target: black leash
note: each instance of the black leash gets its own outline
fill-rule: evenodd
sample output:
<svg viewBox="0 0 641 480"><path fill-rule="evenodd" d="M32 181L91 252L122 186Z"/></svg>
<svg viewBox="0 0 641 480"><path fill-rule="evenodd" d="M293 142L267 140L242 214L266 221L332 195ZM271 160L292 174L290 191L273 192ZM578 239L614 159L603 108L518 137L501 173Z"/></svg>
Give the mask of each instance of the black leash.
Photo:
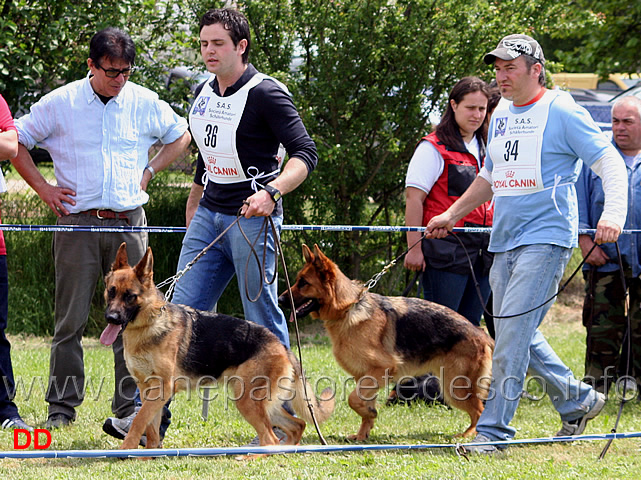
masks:
<svg viewBox="0 0 641 480"><path fill-rule="evenodd" d="M311 402L309 393L307 391L307 380L305 375L302 357L302 350L300 336L300 332L295 307L291 290L291 286L284 256L279 237L276 234L272 218L268 217L274 233L275 244L277 245L277 253L281 260L287 287L287 291L291 308L293 321L295 328L298 353L298 358L300 365L301 374L303 385L305 392L305 399L313 421L317 434L322 445L327 445L327 443L323 436L314 412L314 408Z"/></svg>
<svg viewBox="0 0 641 480"><path fill-rule="evenodd" d="M415 243L410 246L403 252L386 265L380 272L376 274L369 280L363 285L369 290L375 286L383 275L387 273L396 263L400 258L404 257L407 253L424 239L427 233L426 230L423 234ZM411 289L413 284L411 282L406 289L408 293ZM421 272L417 272L414 278L414 284L420 273ZM405 293L402 294L405 296Z"/></svg>
<svg viewBox="0 0 641 480"><path fill-rule="evenodd" d="M558 290L555 294L541 304L526 311L516 314L500 316L492 314L487 311L480 288L479 283L474 272L474 267L470 257L464 245L459 237L455 233L449 233L455 237L462 247L466 255L477 294L483 307L484 314L491 316L496 319L505 319L512 318L528 314L544 306L557 297L562 292L581 269L592 252L597 245L595 243L588 253L575 270L566 281ZM617 244L617 251L618 249L618 242Z"/></svg>
<svg viewBox="0 0 641 480"><path fill-rule="evenodd" d="M623 392L616 420L614 426L611 430L611 433L616 433L618 425L622 415L624 405L628 401L635 397L634 396L629 399L626 398L626 389L629 377L631 353L631 321L629 303L629 295L625 279L625 272L623 266L621 253L619 247L618 242L615 242L617 253L620 275L625 297L626 319L626 331L624 337L624 342L626 346L627 355L626 356L626 365L623 386ZM613 440L611 437L607 442L599 456L599 460L602 460L605 456ZM635 388L636 386L636 379L635 381ZM586 257L589 257L589 253Z"/></svg>
<svg viewBox="0 0 641 480"><path fill-rule="evenodd" d="M581 269L585 262L596 246L595 244L573 273L551 298L548 299L541 304L526 311L516 314L501 316L494 315L487 311L480 288L479 283L474 272L474 267L468 252L465 246L459 237L455 233L450 232L457 240L463 249L467 258L468 263L477 294L483 306L483 311L485 315L492 316L493 318L504 319L518 317L532 312L544 306L554 299L562 292ZM392 267L395 265L398 260L407 254L410 250L424 239L427 233L426 231L418 241L412 245L390 262L378 273L371 278L365 285L368 290L374 287L382 276ZM409 292L421 272L417 272L412 283L410 283L404 292L403 296L405 296L405 292Z"/></svg>
<svg viewBox="0 0 641 480"><path fill-rule="evenodd" d="M240 216L237 216L236 220L233 222L192 260L180 271L176 273L176 274L157 284L157 287L160 288L168 284L170 284L165 294L166 301L171 301L174 289L177 282L186 272L190 270L197 261L230 230L235 224L239 223Z"/></svg>
<svg viewBox="0 0 641 480"><path fill-rule="evenodd" d="M245 292L249 301L256 302L262 293L265 284L270 285L276 280L278 271L278 259L280 258L284 272L296 335L296 339L298 351L298 360L300 365L301 377L305 394L305 400L320 441L322 445L328 445L322 434L319 424L317 420L307 387L307 383L302 356L302 349L299 326L296 314L296 310L291 292L291 287L283 251L280 241L279 235L271 216L266 216L254 242L251 242L243 230L240 222L238 222L238 227L242 235L250 247L251 252L248 256L245 269L248 270L250 261L253 256L261 273L260 287L257 295L253 299L249 294L248 275L245 275ZM274 274L271 279L266 279L266 256L268 235L271 230L276 250ZM255 248L258 240L263 235L263 245L262 264ZM239 209L238 218L241 216Z"/></svg>

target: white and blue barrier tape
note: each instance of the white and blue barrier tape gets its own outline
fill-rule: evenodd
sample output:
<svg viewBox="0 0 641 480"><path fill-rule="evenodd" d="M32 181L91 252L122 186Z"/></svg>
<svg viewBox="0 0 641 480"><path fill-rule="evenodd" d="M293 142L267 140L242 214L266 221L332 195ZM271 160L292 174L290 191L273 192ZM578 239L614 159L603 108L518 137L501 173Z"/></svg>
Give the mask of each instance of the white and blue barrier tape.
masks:
<svg viewBox="0 0 641 480"><path fill-rule="evenodd" d="M7 231L33 231L52 232L59 231L70 232L74 231L85 232L98 232L129 233L138 232L161 233L186 233L186 227L163 226L119 226L65 225L41 225L19 224L0 224L0 230ZM403 226L362 226L340 225L282 225L282 231L340 231L349 232L353 231L372 232L423 232L425 227ZM484 227L454 227L453 233L490 233L492 228ZM621 234L641 234L641 229L624 229ZM596 229L580 229L578 234L586 234L595 233Z"/></svg>
<svg viewBox="0 0 641 480"><path fill-rule="evenodd" d="M0 459L9 458L16 459L39 458L120 458L147 457L221 456L233 456L259 454L327 453L342 452L382 451L405 450L423 450L443 448L454 448L458 450L466 445L465 443L454 443L452 444L395 444L386 445L380 444L350 445L310 445L247 447L199 448L164 449L99 450L56 450L0 451ZM641 437L641 432L595 434L560 437L550 437L530 439L474 443L474 445L494 445L507 447L515 445L565 442L625 439Z"/></svg>

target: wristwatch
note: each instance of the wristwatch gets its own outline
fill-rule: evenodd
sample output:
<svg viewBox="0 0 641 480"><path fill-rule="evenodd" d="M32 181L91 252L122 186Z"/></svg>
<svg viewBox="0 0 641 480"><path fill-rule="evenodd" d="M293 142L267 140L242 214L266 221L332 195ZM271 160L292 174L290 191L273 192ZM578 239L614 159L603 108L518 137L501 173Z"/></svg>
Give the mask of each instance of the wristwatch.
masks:
<svg viewBox="0 0 641 480"><path fill-rule="evenodd" d="M279 202L278 201L282 196L281 192L277 189L276 188L269 185L265 185L264 190L268 192L274 202L275 203Z"/></svg>
<svg viewBox="0 0 641 480"><path fill-rule="evenodd" d="M147 164L145 168L145 170L149 170L151 175L151 179L153 179L155 177L156 173L152 166L149 164Z"/></svg>

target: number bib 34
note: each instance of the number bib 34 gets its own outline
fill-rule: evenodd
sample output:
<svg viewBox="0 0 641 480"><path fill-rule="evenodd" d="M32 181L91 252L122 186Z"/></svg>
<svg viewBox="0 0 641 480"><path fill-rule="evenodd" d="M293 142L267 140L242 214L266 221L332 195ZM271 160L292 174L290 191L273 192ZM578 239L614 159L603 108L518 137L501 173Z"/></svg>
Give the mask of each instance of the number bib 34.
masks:
<svg viewBox="0 0 641 480"><path fill-rule="evenodd" d="M553 91L547 90L543 96L534 106L521 113L515 113L510 110L511 102L501 102L493 116L492 129L493 136L488 147L488 151L493 164L492 174L494 195L505 196L525 195L537 192L544 189L541 172L541 155L543 134L547 121L550 105L557 94Z"/></svg>

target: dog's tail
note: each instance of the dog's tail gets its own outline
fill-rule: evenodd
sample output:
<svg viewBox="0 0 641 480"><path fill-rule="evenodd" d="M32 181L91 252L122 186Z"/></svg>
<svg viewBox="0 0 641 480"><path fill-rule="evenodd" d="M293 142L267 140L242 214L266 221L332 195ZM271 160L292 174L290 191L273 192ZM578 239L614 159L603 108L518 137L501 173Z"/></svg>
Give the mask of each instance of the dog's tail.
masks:
<svg viewBox="0 0 641 480"><path fill-rule="evenodd" d="M298 360L292 352L288 352L290 361L294 369L294 381L295 395L291 403L293 408L297 415L308 423L313 423L312 412L316 420L319 424L327 420L333 412L335 407L335 394L332 389L328 387L323 390L319 398L317 398L310 384L303 380L301 365Z"/></svg>

